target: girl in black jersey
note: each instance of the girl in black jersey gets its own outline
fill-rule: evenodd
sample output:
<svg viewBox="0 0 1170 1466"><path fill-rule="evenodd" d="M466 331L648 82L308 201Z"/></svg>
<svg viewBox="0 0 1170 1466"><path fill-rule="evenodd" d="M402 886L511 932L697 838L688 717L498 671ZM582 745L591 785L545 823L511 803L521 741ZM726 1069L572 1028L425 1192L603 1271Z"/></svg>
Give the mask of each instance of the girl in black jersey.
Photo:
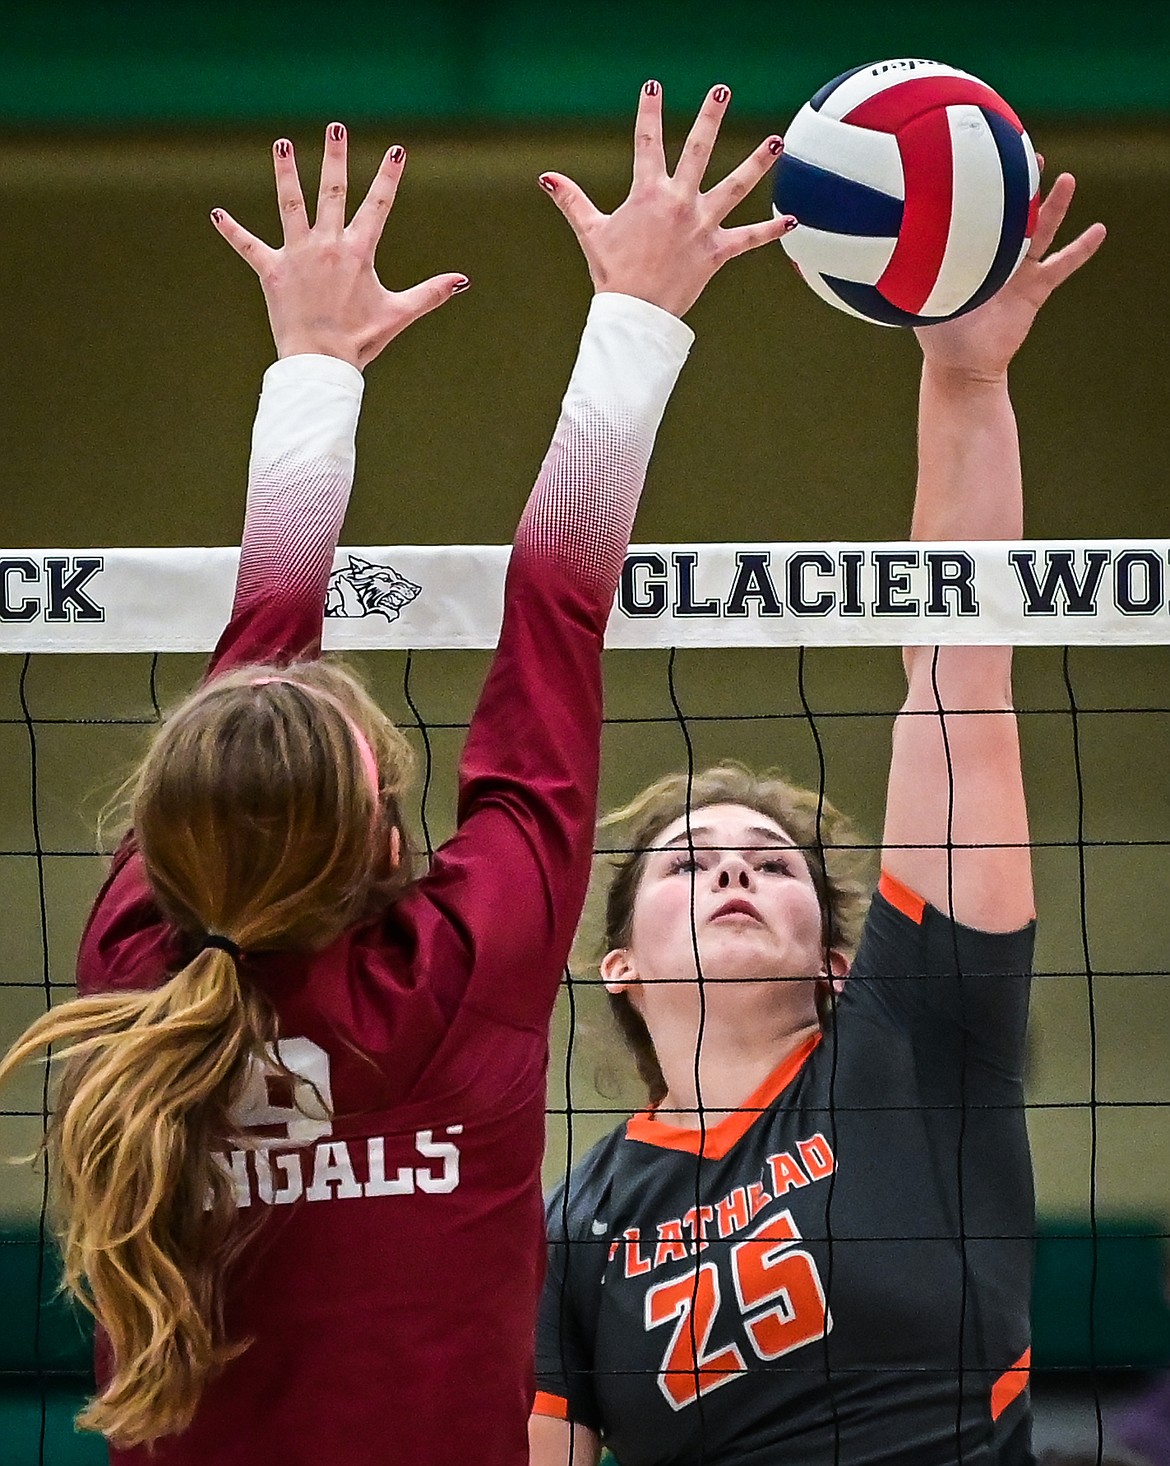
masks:
<svg viewBox="0 0 1170 1466"><path fill-rule="evenodd" d="M1027 1380L1032 1189L1023 1107L1022 1068L1033 914L1028 828L1010 683L1011 648L970 646L906 649L907 697L894 730L879 886L855 951L861 889L821 853L841 838L834 812L776 777L757 778L735 765L660 781L623 812L632 832L610 891L603 979L637 1053L653 1106L596 1146L549 1202L550 1260L538 1337L538 1397L531 1426L532 1466L594 1466L605 1443L623 1466L950 1466L1026 1466L1031 1457ZM1061 174L1043 203L1028 256L1003 290L970 315L918 331L923 354L914 540L1018 539L1023 531L1019 452L1006 372L1043 302L1100 247L1101 224L1049 254L1075 185Z"/></svg>

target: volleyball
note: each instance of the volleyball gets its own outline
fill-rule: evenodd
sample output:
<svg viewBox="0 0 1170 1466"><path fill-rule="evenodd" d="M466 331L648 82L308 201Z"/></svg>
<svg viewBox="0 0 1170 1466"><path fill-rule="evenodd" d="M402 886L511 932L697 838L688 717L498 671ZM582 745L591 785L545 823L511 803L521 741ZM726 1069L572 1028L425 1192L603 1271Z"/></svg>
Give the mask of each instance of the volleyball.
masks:
<svg viewBox="0 0 1170 1466"><path fill-rule="evenodd" d="M1015 112L992 88L968 73L929 60L895 59L855 68L827 83L803 106L788 129L774 181L774 213L795 215L801 226L780 241L801 275L817 294L843 312L887 326L924 325L958 316L980 305L1007 282L1023 258L1035 225L1039 199L1039 170L1033 146Z"/></svg>

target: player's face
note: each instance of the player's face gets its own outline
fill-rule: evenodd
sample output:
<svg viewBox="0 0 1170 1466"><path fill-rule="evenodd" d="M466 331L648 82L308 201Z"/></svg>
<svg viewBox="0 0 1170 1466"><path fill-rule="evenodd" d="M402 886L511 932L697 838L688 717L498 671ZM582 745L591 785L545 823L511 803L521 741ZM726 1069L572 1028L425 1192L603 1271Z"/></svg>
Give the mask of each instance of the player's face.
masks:
<svg viewBox="0 0 1170 1466"><path fill-rule="evenodd" d="M807 861L788 834L771 818L743 805L712 805L691 813L689 830L685 815L666 828L647 857L635 904L629 953L640 984L696 975L695 949L704 981L813 977L824 969L822 913Z"/></svg>

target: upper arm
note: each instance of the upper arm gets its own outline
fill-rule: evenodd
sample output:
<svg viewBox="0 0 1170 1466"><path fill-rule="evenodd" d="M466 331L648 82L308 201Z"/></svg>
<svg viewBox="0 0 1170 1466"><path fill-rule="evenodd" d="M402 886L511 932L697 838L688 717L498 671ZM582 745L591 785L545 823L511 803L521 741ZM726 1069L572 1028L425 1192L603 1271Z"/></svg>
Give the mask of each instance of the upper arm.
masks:
<svg viewBox="0 0 1170 1466"><path fill-rule="evenodd" d="M1014 931L1026 925L1034 915L1029 834L1016 721L1012 705L1010 647L914 647L906 653L909 693L894 729L883 844L883 868L941 912L967 926L990 932Z"/></svg>
<svg viewBox="0 0 1170 1466"><path fill-rule="evenodd" d="M529 1466L596 1466L600 1459L601 1447L599 1436L589 1428L552 1415L533 1413L529 1422Z"/></svg>
<svg viewBox="0 0 1170 1466"><path fill-rule="evenodd" d="M1026 1057L1027 1014L1034 935L1031 924L1010 932L995 933L954 923L885 873L872 903L843 1002L863 1006L910 1037L920 1067L918 1076L934 1072L946 1090L974 1082L978 1075L1020 1081Z"/></svg>
<svg viewBox="0 0 1170 1466"><path fill-rule="evenodd" d="M573 590L543 577L539 565L512 562L501 639L471 725L460 768L458 828L437 859L424 888L448 916L448 928L461 937L472 965L476 1002L507 1022L547 1025L584 902L591 868L596 812L601 720L601 640L597 629L574 613Z"/></svg>

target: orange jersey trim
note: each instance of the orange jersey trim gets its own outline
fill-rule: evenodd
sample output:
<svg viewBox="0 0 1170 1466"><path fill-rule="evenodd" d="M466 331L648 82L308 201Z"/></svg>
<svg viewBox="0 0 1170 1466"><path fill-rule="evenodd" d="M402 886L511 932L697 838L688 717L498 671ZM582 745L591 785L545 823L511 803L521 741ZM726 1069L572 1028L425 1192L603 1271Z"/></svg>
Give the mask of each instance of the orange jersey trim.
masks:
<svg viewBox="0 0 1170 1466"><path fill-rule="evenodd" d="M665 1148L678 1150L712 1159L721 1159L744 1136L759 1117L797 1076L809 1057L821 1040L822 1034L818 1031L804 1041L742 1104L737 1110L718 1123L705 1129L670 1125L658 1120L653 1110L642 1111L627 1122L626 1138Z"/></svg>
<svg viewBox="0 0 1170 1466"><path fill-rule="evenodd" d="M1016 1362L995 1381L991 1391L990 1404L991 1418L995 1422L1009 1406L1027 1389L1029 1383L1031 1351L1029 1347Z"/></svg>
<svg viewBox="0 0 1170 1466"><path fill-rule="evenodd" d="M536 1391L532 1414L567 1421L569 1417L567 1400L543 1391Z"/></svg>
<svg viewBox="0 0 1170 1466"><path fill-rule="evenodd" d="M916 924L921 926L927 902L908 887L887 872L882 871L877 889L887 902Z"/></svg>

